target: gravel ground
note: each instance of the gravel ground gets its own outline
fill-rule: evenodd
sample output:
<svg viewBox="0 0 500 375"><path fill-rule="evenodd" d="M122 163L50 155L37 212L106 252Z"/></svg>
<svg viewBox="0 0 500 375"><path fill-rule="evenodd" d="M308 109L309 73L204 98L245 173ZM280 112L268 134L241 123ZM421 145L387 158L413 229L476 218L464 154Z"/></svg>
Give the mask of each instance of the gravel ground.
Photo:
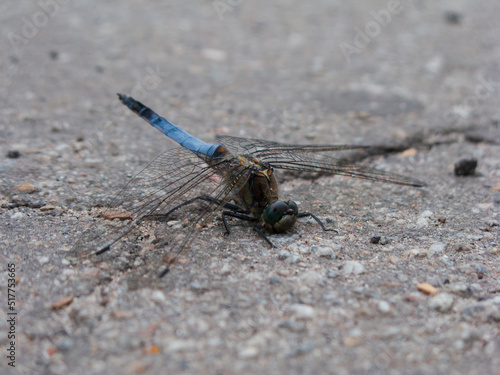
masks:
<svg viewBox="0 0 500 375"><path fill-rule="evenodd" d="M2 285L10 284L8 268L15 268L15 308L10 311L6 292L0 301L3 311L17 312L0 321L1 374L139 374L176 373L245 374L249 373L414 374L500 374L500 272L499 259L500 151L500 42L500 4L495 1L314 1L168 1L81 1L43 0L39 2L3 1L1 5L0 110L0 252ZM103 256L75 260L69 256L71 247L93 220L94 208L109 202L132 177L164 150L177 146L124 108L116 98L117 91L132 95L207 142L218 133L294 143L378 145L375 154L356 156L363 164L425 180L429 186L419 189L346 178L283 173L278 176L283 196L295 199L303 210L313 212L340 233L323 232L314 221L302 219L290 233L269 236L278 248L272 249L245 224L236 223L227 237L219 220L203 230L164 279L147 279L143 276L158 270L168 246L161 246L166 224L155 223ZM455 177L454 163L470 158L477 160L475 174Z"/></svg>

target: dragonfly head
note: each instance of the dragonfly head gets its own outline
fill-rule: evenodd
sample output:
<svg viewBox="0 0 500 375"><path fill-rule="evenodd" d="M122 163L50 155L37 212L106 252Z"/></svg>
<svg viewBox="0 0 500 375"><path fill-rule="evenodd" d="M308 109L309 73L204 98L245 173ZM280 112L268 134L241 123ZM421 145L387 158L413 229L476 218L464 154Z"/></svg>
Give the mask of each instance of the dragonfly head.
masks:
<svg viewBox="0 0 500 375"><path fill-rule="evenodd" d="M268 229L277 233L283 232L289 229L293 226L297 219L298 215L298 206L294 201L290 200L286 202L285 201L277 200L268 205L265 209L263 215L264 224Z"/></svg>

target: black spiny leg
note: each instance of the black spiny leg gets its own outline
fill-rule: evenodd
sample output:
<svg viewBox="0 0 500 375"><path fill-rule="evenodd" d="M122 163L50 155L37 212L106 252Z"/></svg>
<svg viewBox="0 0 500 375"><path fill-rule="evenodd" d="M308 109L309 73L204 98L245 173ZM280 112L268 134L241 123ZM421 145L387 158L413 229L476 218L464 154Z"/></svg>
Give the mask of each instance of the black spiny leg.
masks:
<svg viewBox="0 0 500 375"><path fill-rule="evenodd" d="M222 214L222 219L224 223L226 230L226 234L230 234L229 226L225 217L225 216L229 216L237 218L243 220L255 222L260 220L257 218L242 214L228 211L224 211ZM257 225L253 229L272 247L276 247L274 245L267 237Z"/></svg>
<svg viewBox="0 0 500 375"><path fill-rule="evenodd" d="M224 204L220 201L215 198L208 196L198 196L183 203L173 208L165 214L156 215L156 217L162 216L167 217L172 213L177 210L183 207L193 203L198 200L202 200L215 203L231 211L223 211L221 215L222 220L224 224L226 230L226 234L230 235L229 225L227 221L226 216L230 216L249 221L257 221L258 219L247 215L249 212L235 205L228 203ZM270 241L266 239L268 242Z"/></svg>
<svg viewBox="0 0 500 375"><path fill-rule="evenodd" d="M308 212L302 212L304 213L299 213L297 217L299 218L306 217L311 217L321 226L324 231L334 231L338 233L338 230L330 228L326 228L320 219L313 214Z"/></svg>
<svg viewBox="0 0 500 375"><path fill-rule="evenodd" d="M226 216L229 216L248 221L256 221L259 219L243 214L247 211L244 211L236 206L233 206L237 208L238 208L239 212L227 211L223 211L221 217L223 221L226 230L226 234L229 235L230 233L229 225L227 221ZM224 207L230 209L232 209L228 207Z"/></svg>
<svg viewBox="0 0 500 375"><path fill-rule="evenodd" d="M253 228L257 233L258 234L272 247L275 247L273 243L272 243L261 229L257 226L256 226Z"/></svg>

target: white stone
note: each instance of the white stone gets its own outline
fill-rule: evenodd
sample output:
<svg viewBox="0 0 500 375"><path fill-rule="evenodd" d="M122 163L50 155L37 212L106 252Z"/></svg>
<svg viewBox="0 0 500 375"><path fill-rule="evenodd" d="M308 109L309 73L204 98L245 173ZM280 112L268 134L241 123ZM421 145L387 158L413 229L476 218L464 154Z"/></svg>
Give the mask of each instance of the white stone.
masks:
<svg viewBox="0 0 500 375"><path fill-rule="evenodd" d="M379 311L383 313L387 313L391 311L391 307L389 303L386 301L379 301L377 307Z"/></svg>
<svg viewBox="0 0 500 375"><path fill-rule="evenodd" d="M158 290L154 290L151 294L151 300L158 303L163 303L166 301L166 297L164 293L162 291Z"/></svg>
<svg viewBox="0 0 500 375"><path fill-rule="evenodd" d="M436 242L429 247L429 251L434 254L438 254L444 252L447 246L447 244L442 242Z"/></svg>
<svg viewBox="0 0 500 375"><path fill-rule="evenodd" d="M39 263L42 265L48 263L50 260L51 259L47 256L42 256L38 258Z"/></svg>
<svg viewBox="0 0 500 375"><path fill-rule="evenodd" d="M454 302L454 297L452 294L446 293L440 293L429 299L428 306L433 309L441 312L445 312L449 311L452 307Z"/></svg>
<svg viewBox="0 0 500 375"><path fill-rule="evenodd" d="M308 305L302 304L293 304L288 309L291 314L292 315L297 319L302 319L306 320L314 318L315 314L314 308Z"/></svg>
<svg viewBox="0 0 500 375"><path fill-rule="evenodd" d="M365 270L362 264L356 261L348 261L344 264L343 269L344 275L358 275L364 273Z"/></svg>

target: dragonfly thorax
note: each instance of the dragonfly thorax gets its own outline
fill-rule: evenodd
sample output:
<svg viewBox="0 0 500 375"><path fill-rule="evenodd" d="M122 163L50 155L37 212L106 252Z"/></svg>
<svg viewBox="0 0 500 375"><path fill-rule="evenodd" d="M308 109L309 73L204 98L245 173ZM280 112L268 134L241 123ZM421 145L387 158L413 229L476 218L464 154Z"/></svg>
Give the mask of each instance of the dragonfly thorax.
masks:
<svg viewBox="0 0 500 375"><path fill-rule="evenodd" d="M267 230L278 233L283 232L291 228L295 223L297 219L298 215L298 206L294 201L290 200L286 202L281 200L277 200L269 204L265 209L262 216L263 222Z"/></svg>
<svg viewBox="0 0 500 375"><path fill-rule="evenodd" d="M239 194L241 201L246 208L253 213L254 217L260 217L267 206L271 203L279 199L279 193L276 179L273 173L273 168L269 166L258 163L250 162L248 164L252 172L244 186L239 190Z"/></svg>

